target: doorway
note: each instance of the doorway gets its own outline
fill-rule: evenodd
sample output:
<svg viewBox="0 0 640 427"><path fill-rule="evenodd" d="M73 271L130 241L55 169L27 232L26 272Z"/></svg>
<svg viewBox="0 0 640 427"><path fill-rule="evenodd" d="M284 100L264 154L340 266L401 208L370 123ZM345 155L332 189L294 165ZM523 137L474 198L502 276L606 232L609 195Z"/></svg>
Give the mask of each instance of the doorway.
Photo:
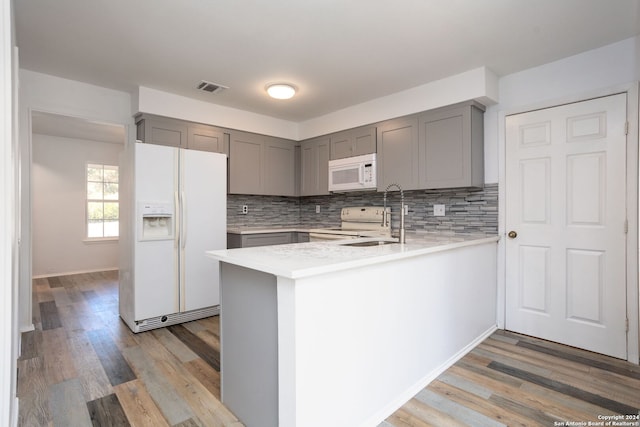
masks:
<svg viewBox="0 0 640 427"><path fill-rule="evenodd" d="M506 206L505 213L507 237L505 244L506 300L505 329L625 359L627 358L627 219L626 142L627 94L623 93L509 116L506 120Z"/></svg>
<svg viewBox="0 0 640 427"><path fill-rule="evenodd" d="M48 277L117 269L118 264L118 173L119 155L124 148L126 127L44 112L32 111L31 197L32 249L32 278Z"/></svg>

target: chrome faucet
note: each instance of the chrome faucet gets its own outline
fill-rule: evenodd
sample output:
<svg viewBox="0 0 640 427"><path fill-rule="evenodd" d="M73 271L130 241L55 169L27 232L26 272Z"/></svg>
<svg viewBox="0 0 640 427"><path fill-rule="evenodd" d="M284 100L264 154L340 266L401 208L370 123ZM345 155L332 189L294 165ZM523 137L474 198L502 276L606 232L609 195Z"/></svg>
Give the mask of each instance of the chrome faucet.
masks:
<svg viewBox="0 0 640 427"><path fill-rule="evenodd" d="M405 231L404 214L405 210L404 203L404 194L402 188L397 183L393 183L388 185L384 192L384 204L382 220L382 226L385 227L390 224L390 220L391 212L387 213L386 209L387 201L387 193L391 187L396 187L400 191L401 199L400 222L399 239L399 243L406 243L405 236Z"/></svg>

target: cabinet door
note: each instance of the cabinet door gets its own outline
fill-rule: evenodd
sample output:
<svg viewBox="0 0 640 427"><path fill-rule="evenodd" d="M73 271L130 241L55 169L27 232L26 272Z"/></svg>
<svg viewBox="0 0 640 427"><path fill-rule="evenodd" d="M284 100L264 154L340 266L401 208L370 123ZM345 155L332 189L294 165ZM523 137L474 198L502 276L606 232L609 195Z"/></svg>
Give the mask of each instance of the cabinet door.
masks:
<svg viewBox="0 0 640 427"><path fill-rule="evenodd" d="M242 235L242 248L264 246L278 245L292 243L292 232L281 232L277 233L270 233L258 234Z"/></svg>
<svg viewBox="0 0 640 427"><path fill-rule="evenodd" d="M389 184L395 183L399 185L405 190L417 189L419 184L418 116L410 116L391 120L385 122L377 128L377 135L378 191L384 191Z"/></svg>
<svg viewBox="0 0 640 427"><path fill-rule="evenodd" d="M226 154L228 154L225 142L225 134L222 130L209 126L189 126L188 129L187 148L196 150L216 152Z"/></svg>
<svg viewBox="0 0 640 427"><path fill-rule="evenodd" d="M375 153L377 149L376 140L376 127L365 127L363 128L358 128L351 131L352 137L353 151L353 155L355 156L372 153Z"/></svg>
<svg viewBox="0 0 640 427"><path fill-rule="evenodd" d="M317 164L317 152L315 144L311 141L306 141L301 144L301 172L300 195L303 196L315 195L318 169Z"/></svg>
<svg viewBox="0 0 640 427"><path fill-rule="evenodd" d="M349 131L345 131L330 136L330 153L331 159L339 159L353 156L353 146L351 136Z"/></svg>
<svg viewBox="0 0 640 427"><path fill-rule="evenodd" d="M332 160L372 153L376 153L376 127L367 126L336 133L330 136L331 146L330 154Z"/></svg>
<svg viewBox="0 0 640 427"><path fill-rule="evenodd" d="M328 187L328 168L330 140L328 137L322 137L305 141L301 145L301 196L322 195L329 194Z"/></svg>
<svg viewBox="0 0 640 427"><path fill-rule="evenodd" d="M261 135L233 131L230 135L229 176L229 192L233 194L264 194L263 186L264 176L263 166L264 150L264 142Z"/></svg>
<svg viewBox="0 0 640 427"><path fill-rule="evenodd" d="M146 143L184 148L186 147L187 137L187 125L177 120L163 119L147 118L142 120L144 129L142 141Z"/></svg>
<svg viewBox="0 0 640 427"><path fill-rule="evenodd" d="M227 233L227 249L241 248L242 246L242 241L241 234L231 233Z"/></svg>
<svg viewBox="0 0 640 427"><path fill-rule="evenodd" d="M308 242L310 241L308 232L297 232L296 235L296 243L301 243Z"/></svg>
<svg viewBox="0 0 640 427"><path fill-rule="evenodd" d="M483 119L482 111L471 105L467 105L457 108L436 110L422 114L419 119L420 125L419 133L420 147L420 187L430 189L481 186L484 180L483 161Z"/></svg>
<svg viewBox="0 0 640 427"><path fill-rule="evenodd" d="M328 165L330 154L330 148L329 139L323 138L316 143L316 154L317 164L316 166L317 170L314 195L325 195L330 194L328 187Z"/></svg>
<svg viewBox="0 0 640 427"><path fill-rule="evenodd" d="M265 173L264 188L264 194L272 195L291 196L295 196L295 143L291 141L268 137L267 136L264 149L264 169Z"/></svg>

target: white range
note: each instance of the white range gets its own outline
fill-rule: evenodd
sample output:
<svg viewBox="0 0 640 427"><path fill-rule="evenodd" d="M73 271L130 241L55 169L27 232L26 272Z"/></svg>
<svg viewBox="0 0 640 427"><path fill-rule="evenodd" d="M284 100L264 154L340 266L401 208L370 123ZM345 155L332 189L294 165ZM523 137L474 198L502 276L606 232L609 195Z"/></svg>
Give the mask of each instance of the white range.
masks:
<svg viewBox="0 0 640 427"><path fill-rule="evenodd" d="M390 237L391 233L390 223L383 225L383 217L384 207L368 206L365 207L350 207L342 208L341 213L341 227L335 228L319 228L309 230L309 239L313 242L317 241L338 240L361 237L373 237L377 236ZM385 211L390 212L389 206Z"/></svg>

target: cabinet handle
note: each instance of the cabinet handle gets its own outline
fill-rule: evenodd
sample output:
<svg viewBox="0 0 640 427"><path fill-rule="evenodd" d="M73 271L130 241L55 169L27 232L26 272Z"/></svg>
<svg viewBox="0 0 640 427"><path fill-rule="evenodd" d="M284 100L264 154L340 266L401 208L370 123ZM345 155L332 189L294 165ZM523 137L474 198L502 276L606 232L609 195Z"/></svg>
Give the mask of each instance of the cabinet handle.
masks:
<svg viewBox="0 0 640 427"><path fill-rule="evenodd" d="M513 239L517 237L517 232L515 231L511 231L508 233L508 237Z"/></svg>

